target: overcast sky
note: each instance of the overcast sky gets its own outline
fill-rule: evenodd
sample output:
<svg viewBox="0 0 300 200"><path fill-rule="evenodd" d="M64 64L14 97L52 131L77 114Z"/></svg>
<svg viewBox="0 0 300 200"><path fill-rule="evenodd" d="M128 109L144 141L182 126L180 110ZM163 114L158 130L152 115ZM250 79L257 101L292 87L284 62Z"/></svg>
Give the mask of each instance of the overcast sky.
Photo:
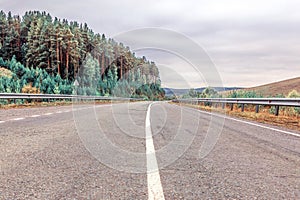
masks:
<svg viewBox="0 0 300 200"><path fill-rule="evenodd" d="M39 10L49 12L53 17L66 18L70 21L86 22L95 32L104 33L110 38L122 32L140 28L151 27L169 29L185 35L194 41L206 51L215 65L223 81L223 86L243 86L248 87L300 76L300 1L296 0L205 0L192 0L188 1L174 0L155 0L151 1L133 0L116 0L112 1L94 0L75 1L61 0L42 1L38 0L0 0L0 8L6 12L10 11L14 14L22 15L28 10ZM190 69L189 64L178 60L178 58L157 52L154 56L153 52L142 51L138 54L144 54L156 62L161 69L161 77L164 86L173 87L182 87L181 79L188 80L190 87L203 87L203 81ZM172 69L172 78L166 69ZM180 76L173 76L175 73Z"/></svg>

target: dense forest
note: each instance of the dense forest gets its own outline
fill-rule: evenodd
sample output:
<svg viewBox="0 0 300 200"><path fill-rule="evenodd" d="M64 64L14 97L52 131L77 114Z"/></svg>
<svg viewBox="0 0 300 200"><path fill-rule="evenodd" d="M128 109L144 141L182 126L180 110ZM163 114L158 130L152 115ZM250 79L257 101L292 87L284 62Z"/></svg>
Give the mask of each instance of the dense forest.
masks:
<svg viewBox="0 0 300 200"><path fill-rule="evenodd" d="M74 93L74 89L73 84L76 79L80 84L76 91L78 94L91 95L110 95L121 96L142 97L150 99L164 98L164 92L160 85L159 72L154 62L148 61L145 57L139 58L124 45L102 35L94 32L85 24L80 24L76 22L69 22L64 19L52 18L51 15L45 12L33 11L26 12L23 17L0 11L0 92L26 92L43 93L70 94Z"/></svg>

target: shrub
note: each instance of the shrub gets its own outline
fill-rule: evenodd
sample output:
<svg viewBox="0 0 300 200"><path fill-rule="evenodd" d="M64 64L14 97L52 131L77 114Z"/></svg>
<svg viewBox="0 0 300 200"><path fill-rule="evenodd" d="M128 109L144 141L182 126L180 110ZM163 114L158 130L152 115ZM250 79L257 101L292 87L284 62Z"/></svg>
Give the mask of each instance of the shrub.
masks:
<svg viewBox="0 0 300 200"><path fill-rule="evenodd" d="M23 87L21 91L23 92L21 93L27 93L36 94L40 93L40 90L37 88L32 86L32 83L30 83L24 86Z"/></svg>
<svg viewBox="0 0 300 200"><path fill-rule="evenodd" d="M300 93L295 90L292 90L287 96L287 98L300 98ZM297 116L298 115L300 114L300 109L299 107L296 107L292 108L288 108L286 109L290 112L294 112Z"/></svg>
<svg viewBox="0 0 300 200"><path fill-rule="evenodd" d="M290 116L299 115L300 113L300 108L298 107L291 107L281 106L280 108L280 112L282 112L286 115ZM296 90L292 90L286 97L287 98L300 98L300 92L299 94ZM271 115L272 114L275 114L275 106L272 106L270 110ZM281 95L276 95L276 98L285 98L285 95L284 97L281 93Z"/></svg>
<svg viewBox="0 0 300 200"><path fill-rule="evenodd" d="M237 91L235 90L231 92L227 95L227 98L261 98L264 96L261 94L256 93L258 92L252 91L247 91L239 90Z"/></svg>
<svg viewBox="0 0 300 200"><path fill-rule="evenodd" d="M12 74L13 74L10 70L0 67L0 77L5 77L12 78Z"/></svg>
<svg viewBox="0 0 300 200"><path fill-rule="evenodd" d="M287 96L287 98L300 98L300 93L295 90L293 90L290 92L289 93Z"/></svg>

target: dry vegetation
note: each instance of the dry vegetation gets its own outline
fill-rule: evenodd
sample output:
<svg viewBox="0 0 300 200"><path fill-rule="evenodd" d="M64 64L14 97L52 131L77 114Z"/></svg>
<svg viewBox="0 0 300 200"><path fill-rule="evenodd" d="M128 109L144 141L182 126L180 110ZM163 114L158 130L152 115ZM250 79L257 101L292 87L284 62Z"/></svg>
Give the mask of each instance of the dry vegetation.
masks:
<svg viewBox="0 0 300 200"><path fill-rule="evenodd" d="M12 76L12 72L9 70L2 67L0 67L0 77L6 77L11 78Z"/></svg>
<svg viewBox="0 0 300 200"><path fill-rule="evenodd" d="M280 111L280 115L276 116L272 114L270 114L270 107L266 106L261 108L259 113L255 113L255 106L245 106L245 111L241 113L241 109L236 105L234 105L234 108L232 112L228 106L224 111L221 107L212 107L200 105L185 104L181 104L181 105L190 107L210 112L214 112L225 113L226 111L226 115L247 119L263 123L270 124L282 127L300 131L300 116L298 115L292 115L288 108Z"/></svg>
<svg viewBox="0 0 300 200"><path fill-rule="evenodd" d="M293 90L300 91L300 77L298 77L296 78L290 79L272 83L259 86L253 87L237 90L237 92L255 92L255 93L264 97L272 97L283 96L287 96L289 92ZM232 91L224 91L222 92L219 93L224 97L228 96Z"/></svg>
<svg viewBox="0 0 300 200"><path fill-rule="evenodd" d="M277 82L264 85L250 88L248 88L243 90L250 91L254 91L259 94L261 94L265 97L271 96L282 95L287 96L290 91L295 90L300 91L300 77L296 78L295 78Z"/></svg>
<svg viewBox="0 0 300 200"><path fill-rule="evenodd" d="M269 106L261 106L259 113L255 113L255 106L245 105L245 112L241 112L241 108L236 105L235 104L232 112L229 108L226 108L226 114L229 115L243 118L269 124L275 125L292 129L300 131L300 108L286 107L280 107L280 111L279 116L274 116L274 110ZM229 91L221 93L223 97L227 97L231 95L235 92L238 96L236 97L251 98L246 95L251 94L258 98L261 97L275 97L300 98L299 90L300 92L300 77L295 78L277 82L255 87L243 89L235 91ZM196 108L205 110L210 111L225 112L220 108L212 108L203 106L195 105L186 105L191 106Z"/></svg>
<svg viewBox="0 0 300 200"><path fill-rule="evenodd" d="M22 91L22 93L38 94L40 93L40 90L37 88L32 86L32 82L24 86L23 87L21 91Z"/></svg>

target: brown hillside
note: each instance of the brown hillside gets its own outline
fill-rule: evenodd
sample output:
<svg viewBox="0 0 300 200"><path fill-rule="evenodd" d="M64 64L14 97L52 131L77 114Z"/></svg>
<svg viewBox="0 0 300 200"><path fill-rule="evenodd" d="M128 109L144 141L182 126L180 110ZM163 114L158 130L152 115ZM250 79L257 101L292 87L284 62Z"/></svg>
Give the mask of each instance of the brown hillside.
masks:
<svg viewBox="0 0 300 200"><path fill-rule="evenodd" d="M248 88L243 90L252 91L254 91L266 97L269 96L275 96L278 94L282 94L286 96L289 92L293 90L298 90L296 91L300 92L300 77L298 77L296 78L290 79L273 83L268 84L260 86Z"/></svg>

